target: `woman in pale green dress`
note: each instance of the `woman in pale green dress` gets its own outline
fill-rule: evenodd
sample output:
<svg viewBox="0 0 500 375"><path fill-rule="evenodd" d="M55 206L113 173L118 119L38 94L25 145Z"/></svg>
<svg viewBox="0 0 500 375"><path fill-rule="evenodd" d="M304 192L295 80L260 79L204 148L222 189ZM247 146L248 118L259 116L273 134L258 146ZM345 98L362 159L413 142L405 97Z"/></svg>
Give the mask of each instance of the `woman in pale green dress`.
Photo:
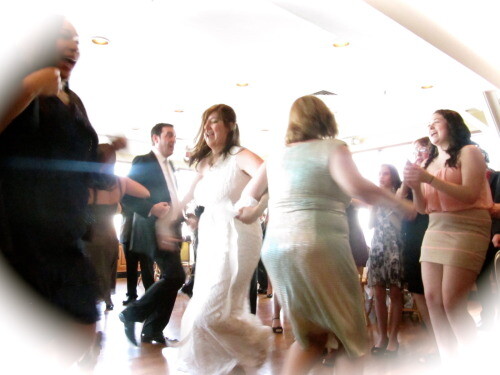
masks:
<svg viewBox="0 0 500 375"><path fill-rule="evenodd" d="M292 107L286 138L286 147L276 155L271 156L263 165L242 194L241 202L244 206L237 217L244 222L252 222L258 213L248 202L261 197L269 188L269 222L263 247L263 260L283 309L289 318L296 341L291 347L284 363L282 374L290 375L307 373L320 357L325 347L339 349L335 365L339 371L349 374L361 374L363 370L361 357L367 352L368 341L357 269L349 246L347 221L345 210L353 195L367 203L387 206L406 214L411 212L411 205L374 185L360 175L344 142L334 139L337 129L334 116L321 100L313 96L306 96L296 100Z"/></svg>

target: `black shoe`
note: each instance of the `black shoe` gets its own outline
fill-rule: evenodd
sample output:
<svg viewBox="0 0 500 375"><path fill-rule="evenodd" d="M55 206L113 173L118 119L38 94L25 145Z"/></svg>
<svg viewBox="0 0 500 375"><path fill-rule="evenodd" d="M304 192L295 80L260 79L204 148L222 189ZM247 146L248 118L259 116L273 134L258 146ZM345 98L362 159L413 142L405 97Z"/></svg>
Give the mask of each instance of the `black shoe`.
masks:
<svg viewBox="0 0 500 375"><path fill-rule="evenodd" d="M280 318L273 318L272 321L272 329L274 333L281 334L283 333L283 327L281 325ZM276 320L278 321L278 325L275 326L274 323L275 319Z"/></svg>
<svg viewBox="0 0 500 375"><path fill-rule="evenodd" d="M373 346L371 349L371 351L372 355L379 356L385 355L386 351L387 343L385 346L381 347Z"/></svg>
<svg viewBox="0 0 500 375"><path fill-rule="evenodd" d="M141 337L141 342L144 343L154 344L167 346L171 346L178 342L178 340L174 339L170 339L166 337L163 336L163 334L159 334L153 335L142 334Z"/></svg>
<svg viewBox="0 0 500 375"><path fill-rule="evenodd" d="M322 365L328 367L334 367L335 363L336 353L336 351L329 351L327 348L326 353L323 354Z"/></svg>
<svg viewBox="0 0 500 375"><path fill-rule="evenodd" d="M136 301L137 299L137 297L129 297L121 303L125 306L131 303Z"/></svg>
<svg viewBox="0 0 500 375"><path fill-rule="evenodd" d="M180 290L181 292L187 295L191 298L193 294L193 283L188 282L183 285Z"/></svg>
<svg viewBox="0 0 500 375"><path fill-rule="evenodd" d="M138 346L135 336L135 322L126 319L126 318L123 312L122 312L118 315L121 322L124 323L124 328L125 334L128 339L133 345Z"/></svg>

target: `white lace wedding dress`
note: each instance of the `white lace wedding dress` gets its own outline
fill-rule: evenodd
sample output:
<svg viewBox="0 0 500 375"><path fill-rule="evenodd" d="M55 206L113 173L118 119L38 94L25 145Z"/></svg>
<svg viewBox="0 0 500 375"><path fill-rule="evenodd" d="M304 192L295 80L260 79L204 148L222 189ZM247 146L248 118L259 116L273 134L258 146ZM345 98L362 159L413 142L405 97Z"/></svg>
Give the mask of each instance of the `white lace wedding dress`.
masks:
<svg viewBox="0 0 500 375"><path fill-rule="evenodd" d="M271 344L271 328L262 324L259 318L249 312L249 294L250 282L259 260L262 238L262 232L258 222L248 225L234 219L233 204L239 199L243 189L251 178L237 167L236 155L242 148L233 147L230 154L212 167L198 184L194 194L197 205L203 205L205 209L200 219L198 233L199 243L197 251L196 272L193 295L182 318L179 357L179 369L190 374L228 374L237 366L244 368L257 368L264 362Z"/></svg>

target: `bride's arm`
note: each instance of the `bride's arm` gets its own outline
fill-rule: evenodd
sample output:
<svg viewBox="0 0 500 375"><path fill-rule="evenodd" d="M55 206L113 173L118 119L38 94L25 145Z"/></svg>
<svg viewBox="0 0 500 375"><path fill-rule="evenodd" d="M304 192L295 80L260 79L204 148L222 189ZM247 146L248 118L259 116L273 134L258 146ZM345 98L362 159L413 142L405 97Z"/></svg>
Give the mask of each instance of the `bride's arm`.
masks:
<svg viewBox="0 0 500 375"><path fill-rule="evenodd" d="M264 162L242 192L240 200L236 203L236 208L239 208L236 218L247 224L256 220L262 213L267 206L267 201L268 195L266 194L268 186L266 163Z"/></svg>
<svg viewBox="0 0 500 375"><path fill-rule="evenodd" d="M242 151L237 154L237 164L240 169L251 177L254 177L262 163L263 163L263 159L256 154L247 149L243 149Z"/></svg>

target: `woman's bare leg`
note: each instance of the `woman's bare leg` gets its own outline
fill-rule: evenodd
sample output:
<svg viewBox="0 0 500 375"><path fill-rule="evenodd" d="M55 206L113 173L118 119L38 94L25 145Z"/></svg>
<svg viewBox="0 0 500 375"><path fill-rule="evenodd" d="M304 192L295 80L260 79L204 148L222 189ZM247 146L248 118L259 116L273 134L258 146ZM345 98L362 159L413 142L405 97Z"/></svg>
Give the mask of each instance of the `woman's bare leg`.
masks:
<svg viewBox="0 0 500 375"><path fill-rule="evenodd" d="M280 316L281 310L281 306L278 300L276 293L273 293L272 299L273 301L273 310L272 327L274 332L277 333L282 333L283 331L283 325L282 325Z"/></svg>
<svg viewBox="0 0 500 375"><path fill-rule="evenodd" d="M375 347L384 348L386 347L388 341L387 332L387 326L388 314L386 302L386 288L381 286L376 285L372 287L374 294L374 302L375 310L377 321L377 327L379 335L378 339L375 342Z"/></svg>
<svg viewBox="0 0 500 375"><path fill-rule="evenodd" d="M425 292L425 297L429 312L431 323L434 330L436 341L441 357L444 362L448 362L456 355L457 349L457 340L450 324L444 307L442 291L443 287L443 265L435 263L426 262L422 262L422 275Z"/></svg>
<svg viewBox="0 0 500 375"><path fill-rule="evenodd" d="M453 331L458 341L459 347L467 349L473 342L476 337L477 332L475 323L467 308L468 300L468 295L477 277L477 273L473 271L462 268L445 265L443 273L443 289L442 287L444 309Z"/></svg>
<svg viewBox="0 0 500 375"><path fill-rule="evenodd" d="M317 337L313 340L311 340L311 345L307 348L303 348L298 342L294 342L289 349L281 372L282 375L304 375L308 374L310 370L321 357L327 338L326 334Z"/></svg>
<svg viewBox="0 0 500 375"><path fill-rule="evenodd" d="M435 353L437 348L436 347L436 341L429 313L428 307L426 302L425 295L416 293L412 293L412 296L415 302L425 326L431 340L432 346L429 350L429 353Z"/></svg>
<svg viewBox="0 0 500 375"><path fill-rule="evenodd" d="M387 348L388 351L397 351L399 347L398 337L399 328L402 319L403 297L402 291L399 287L395 286L390 286L390 304L391 302L389 325L389 338Z"/></svg>
<svg viewBox="0 0 500 375"><path fill-rule="evenodd" d="M412 293L412 297L415 302L421 317L427 330L433 335L429 312L424 294L414 293Z"/></svg>

